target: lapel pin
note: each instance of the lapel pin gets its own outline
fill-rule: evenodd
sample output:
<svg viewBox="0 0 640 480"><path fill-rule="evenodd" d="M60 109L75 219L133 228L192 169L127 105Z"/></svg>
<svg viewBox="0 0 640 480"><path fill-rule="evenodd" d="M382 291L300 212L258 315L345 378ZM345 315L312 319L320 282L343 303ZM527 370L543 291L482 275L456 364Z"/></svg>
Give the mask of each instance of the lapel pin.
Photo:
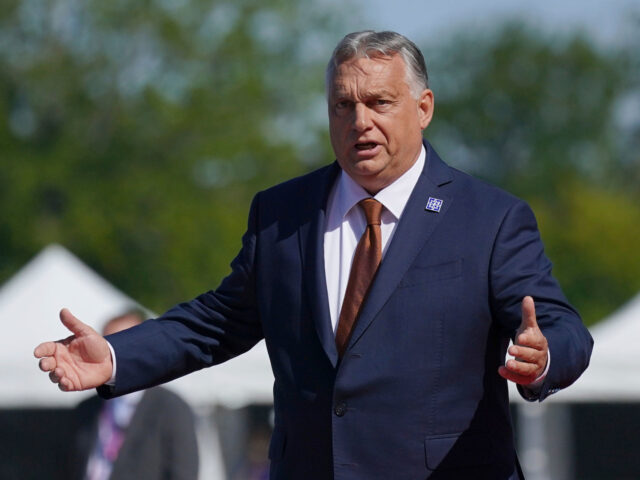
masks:
<svg viewBox="0 0 640 480"><path fill-rule="evenodd" d="M429 197L427 203L425 207L425 210L434 212L439 213L443 204L443 200L437 198Z"/></svg>

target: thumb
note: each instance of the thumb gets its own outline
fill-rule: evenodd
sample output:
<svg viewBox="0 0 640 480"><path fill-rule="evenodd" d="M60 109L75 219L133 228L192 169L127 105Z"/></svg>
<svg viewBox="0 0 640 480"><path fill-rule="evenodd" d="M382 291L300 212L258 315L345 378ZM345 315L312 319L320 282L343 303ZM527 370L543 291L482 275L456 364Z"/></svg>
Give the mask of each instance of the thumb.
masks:
<svg viewBox="0 0 640 480"><path fill-rule="evenodd" d="M65 308L60 311L60 319L64 326L70 331L77 337L89 334L92 329L82 322L77 318L66 308Z"/></svg>
<svg viewBox="0 0 640 480"><path fill-rule="evenodd" d="M522 318L521 329L523 330L527 328L538 328L535 309L535 305L532 296L527 296L523 298L521 308L522 314Z"/></svg>

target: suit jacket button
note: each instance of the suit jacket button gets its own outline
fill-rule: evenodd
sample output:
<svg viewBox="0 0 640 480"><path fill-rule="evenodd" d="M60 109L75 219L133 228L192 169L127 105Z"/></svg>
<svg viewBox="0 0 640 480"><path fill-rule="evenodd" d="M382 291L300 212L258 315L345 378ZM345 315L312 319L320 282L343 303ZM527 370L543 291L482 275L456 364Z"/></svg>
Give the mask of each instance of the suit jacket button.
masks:
<svg viewBox="0 0 640 480"><path fill-rule="evenodd" d="M334 412L336 416L341 417L345 414L347 410L347 406L345 402L341 402L334 407Z"/></svg>

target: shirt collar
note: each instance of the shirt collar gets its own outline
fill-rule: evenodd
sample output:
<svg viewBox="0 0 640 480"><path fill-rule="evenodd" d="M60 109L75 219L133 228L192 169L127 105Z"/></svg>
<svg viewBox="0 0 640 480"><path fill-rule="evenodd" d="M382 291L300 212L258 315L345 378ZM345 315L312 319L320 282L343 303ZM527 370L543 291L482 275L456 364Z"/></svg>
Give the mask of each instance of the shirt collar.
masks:
<svg viewBox="0 0 640 480"><path fill-rule="evenodd" d="M426 156L426 152L423 145L417 160L407 171L392 183L380 191L372 198L378 200L398 221L424 167ZM335 201L337 208L337 218L342 220L347 213L360 201L371 196L367 191L358 184L347 174L342 170L338 179Z"/></svg>

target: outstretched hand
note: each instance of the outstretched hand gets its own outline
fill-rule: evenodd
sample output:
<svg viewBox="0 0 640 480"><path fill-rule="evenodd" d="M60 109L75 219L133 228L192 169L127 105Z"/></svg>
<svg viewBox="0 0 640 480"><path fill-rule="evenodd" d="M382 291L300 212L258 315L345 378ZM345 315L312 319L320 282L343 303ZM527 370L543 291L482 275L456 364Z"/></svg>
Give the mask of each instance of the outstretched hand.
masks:
<svg viewBox="0 0 640 480"><path fill-rule="evenodd" d="M507 352L514 357L506 362L505 366L499 367L498 373L506 379L522 385L528 385L536 380L545 370L548 359L548 344L537 323L534 301L531 296L525 296L522 302L522 321L514 339L514 343Z"/></svg>
<svg viewBox="0 0 640 480"><path fill-rule="evenodd" d="M63 309L60 313L60 320L69 331L73 334L65 339L54 342L45 342L36 347L34 351L34 356L40 359L39 366L42 371L49 372L49 376L52 382L58 384L60 389L64 391L79 391L97 387L105 383L111 378L113 366L109 347L105 339L96 331L73 316L69 310Z"/></svg>

